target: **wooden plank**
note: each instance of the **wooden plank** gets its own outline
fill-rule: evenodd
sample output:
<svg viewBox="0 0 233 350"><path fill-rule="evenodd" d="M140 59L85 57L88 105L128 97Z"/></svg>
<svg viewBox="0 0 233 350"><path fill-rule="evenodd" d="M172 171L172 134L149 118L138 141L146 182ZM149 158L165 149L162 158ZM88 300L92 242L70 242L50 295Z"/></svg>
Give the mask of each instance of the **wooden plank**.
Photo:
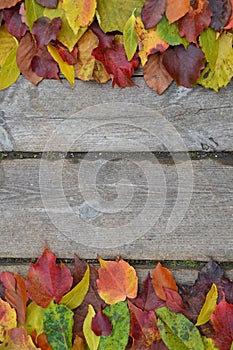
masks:
<svg viewBox="0 0 233 350"><path fill-rule="evenodd" d="M111 83L100 85L93 82L89 83L78 81L73 91L66 80L61 82L50 80L44 81L36 88L21 76L17 83L8 89L0 92L0 147L1 151L36 152L43 151L47 141L50 151L70 151L74 152L107 151L130 151L133 147L137 151L145 151L145 147L152 151L193 151L233 151L233 121L232 116L233 108L232 95L233 85L231 84L217 94L212 91L198 87L188 89L172 85L162 96L158 96L155 92L146 85L142 77L134 77L135 83L139 86L125 89L111 88ZM57 128L60 136L64 136L60 143L52 138L53 133Z"/></svg>
<svg viewBox="0 0 233 350"><path fill-rule="evenodd" d="M31 257L40 256L45 240L58 257L71 258L75 251L82 258L96 258L97 252L104 258L114 258L118 255L128 259L185 260L207 261L213 259L220 261L232 260L233 248L232 223L233 216L232 157L223 162L219 159L205 159L192 161L191 165L187 159L157 159L154 155L143 153L138 155L132 154L88 154L86 159L52 160L27 159L17 160L5 160L0 163L0 225L1 229L0 248L0 257ZM62 173L62 182L59 178Z"/></svg>

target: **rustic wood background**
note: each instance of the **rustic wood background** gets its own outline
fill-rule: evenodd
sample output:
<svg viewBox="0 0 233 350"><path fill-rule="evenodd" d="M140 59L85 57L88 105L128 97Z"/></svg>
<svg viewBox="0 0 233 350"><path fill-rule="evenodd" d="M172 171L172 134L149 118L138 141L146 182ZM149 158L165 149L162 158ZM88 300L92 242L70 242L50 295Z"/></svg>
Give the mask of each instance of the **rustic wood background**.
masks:
<svg viewBox="0 0 233 350"><path fill-rule="evenodd" d="M178 87L174 84L160 97L149 88L140 74L133 79L139 87L120 89L111 87L111 83L103 84L77 82L73 90L66 81L44 81L36 88L22 77L10 88L0 92L0 149L1 153L0 170L0 225L1 229L0 248L0 270L26 271L22 260L40 256L45 242L61 258L72 258L74 251L83 259L96 259L97 252L104 258L114 258L120 254L123 258L138 260L138 272L143 277L148 269L148 260L190 260L204 262L213 259L219 262L231 262L233 255L233 234L232 230L233 216L233 115L232 84L217 93L197 87L190 89ZM48 189L51 193L49 207L45 207L41 197L39 169L44 160L55 173L57 164L62 161L64 194L71 209L80 216L84 224L76 229L81 241L86 241L85 223L107 228L121 226L139 215L149 195L166 193L165 204L160 208L160 202L146 210L146 218L152 217L154 212L161 212L159 219L150 229L134 241L125 237L123 227L121 234L124 242L121 246L106 248L105 237L93 234L91 247L69 238L59 230L48 215L61 200L59 192L53 182L53 177L48 177ZM180 164L187 164L182 155L189 151L193 173L193 188L192 197L184 217L173 232L167 234L165 227L174 207L177 196L177 175L176 158ZM117 197L116 183L122 179L128 179L120 193L120 201L125 210L114 213L100 213L89 208L84 199L77 174L84 163L87 170L84 174L88 181L92 181L92 169L102 163L96 182L99 195L111 204ZM178 280L188 283L195 279L198 269L187 269L183 267L173 269ZM159 166L164 175L165 181L162 187L155 177L154 186L148 190L147 177L153 178L155 169ZM167 121L170 127L156 136L153 130L158 130L157 117ZM64 159L64 143L71 143L74 129L79 136L69 147L69 156ZM189 181L184 178L182 187L185 196L190 194ZM63 133L58 143L52 136L56 127ZM177 144L173 137L172 127L183 141ZM60 220L66 220L66 209L60 212ZM141 222L142 227L135 227L135 232L145 230ZM94 194L88 193L89 199L95 201ZM129 204L129 194L134 191ZM109 110L105 109L109 102ZM233 275L230 268L229 276Z"/></svg>

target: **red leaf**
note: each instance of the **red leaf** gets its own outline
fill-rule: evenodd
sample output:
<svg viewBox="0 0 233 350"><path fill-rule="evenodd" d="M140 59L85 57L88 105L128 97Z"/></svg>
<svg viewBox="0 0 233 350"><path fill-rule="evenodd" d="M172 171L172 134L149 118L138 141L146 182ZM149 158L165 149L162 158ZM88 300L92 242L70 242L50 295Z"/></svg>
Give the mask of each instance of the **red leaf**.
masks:
<svg viewBox="0 0 233 350"><path fill-rule="evenodd" d="M211 9L207 0L196 0L193 7L191 5L189 12L182 18L178 21L178 23L179 33L182 38L184 35L189 42L197 43L196 38L201 34L203 30L208 28L210 24L212 15L212 13Z"/></svg>
<svg viewBox="0 0 233 350"><path fill-rule="evenodd" d="M220 29L224 27L228 22L230 18L232 11L231 0L209 0L209 4L213 14L210 25L211 29L212 28L216 31L220 31Z"/></svg>
<svg viewBox="0 0 233 350"><path fill-rule="evenodd" d="M0 10L3 9L9 8L14 6L19 2L22 0L1 0L0 5Z"/></svg>
<svg viewBox="0 0 233 350"><path fill-rule="evenodd" d="M133 339L132 350L149 349L151 345L161 338L158 330L157 323L157 319L154 311L143 311L128 300L128 304L130 312L130 335Z"/></svg>
<svg viewBox="0 0 233 350"><path fill-rule="evenodd" d="M5 9L3 12L3 16L5 21L5 25L10 34L14 35L17 39L19 39L23 36L24 36L28 28L26 24L22 22L21 16L19 12L20 8L20 6L19 4L9 9Z"/></svg>
<svg viewBox="0 0 233 350"><path fill-rule="evenodd" d="M58 0L36 0L37 3L45 7L50 8L54 8L54 9L56 8L58 4Z"/></svg>
<svg viewBox="0 0 233 350"><path fill-rule="evenodd" d="M76 45L72 51L71 53L64 45L57 41L56 43L56 47L58 51L64 62L66 62L71 65L73 65L77 63L78 57L78 49Z"/></svg>
<svg viewBox="0 0 233 350"><path fill-rule="evenodd" d="M40 306L46 308L53 299L54 299L56 303L59 303L65 293L69 291L72 285L73 278L72 277L69 269L62 263L59 265L56 264L56 257L46 246L42 255L35 264L31 263L29 271L27 275L26 285L28 293L30 298Z"/></svg>
<svg viewBox="0 0 233 350"><path fill-rule="evenodd" d="M131 77L134 72L134 68L139 68L139 60L137 55L129 62L128 62L124 48L123 40L119 40L119 36L115 36L111 34L105 34L96 23L90 27L94 33L98 37L99 41L99 46L93 50L92 54L98 61L102 62L106 70L112 77L112 88L116 84L120 87L133 86L135 85L132 80Z"/></svg>
<svg viewBox="0 0 233 350"><path fill-rule="evenodd" d="M225 298L223 298L220 303L216 306L215 311L213 315L211 315L211 321L213 324L214 330L215 332L213 338L214 344L221 350L229 350L231 347L233 340L233 306L232 304L228 304L225 300Z"/></svg>
<svg viewBox="0 0 233 350"><path fill-rule="evenodd" d="M36 54L32 59L31 64L32 70L39 76L50 79L52 78L60 80L59 79L59 75L58 77L59 69L57 64L54 60L48 51L46 47L42 47Z"/></svg>
<svg viewBox="0 0 233 350"><path fill-rule="evenodd" d="M173 48L169 48L167 51L163 53L163 63L165 67L168 72L178 85L181 85L185 87L190 88L195 84L198 79L200 75L200 71L204 68L204 55L201 49L196 47L194 44L190 44L186 50L182 45L177 46Z"/></svg>
<svg viewBox="0 0 233 350"><path fill-rule="evenodd" d="M20 328L13 328L8 331L9 338L8 343L8 347L6 348L17 350L35 350L35 347L32 342L30 336L28 336L26 330L22 327L18 327Z"/></svg>
<svg viewBox="0 0 233 350"><path fill-rule="evenodd" d="M176 313L180 313L185 311L185 307L184 306L183 301L180 295L177 291L171 289L165 288L164 289L166 297L166 306L172 311Z"/></svg>
<svg viewBox="0 0 233 350"><path fill-rule="evenodd" d="M55 18L51 20L49 18L45 17L41 17L33 23L32 34L33 34L37 43L37 49L39 49L45 45L48 45L52 40L56 40L57 35L59 31L61 28L62 22L60 17Z"/></svg>
<svg viewBox="0 0 233 350"><path fill-rule="evenodd" d="M167 269L168 268L163 267L159 262L156 267L154 269L152 273L152 283L155 291L159 298L166 301L166 295L164 289L164 287L172 289L178 292L178 288L174 279L171 272Z"/></svg>
<svg viewBox="0 0 233 350"><path fill-rule="evenodd" d="M18 274L13 275L12 273L6 271L1 273L0 278L6 289L5 290L5 298L8 303L16 310L17 314L17 318L18 322L24 324L26 319L26 306L28 299L24 278L22 277Z"/></svg>
<svg viewBox="0 0 233 350"><path fill-rule="evenodd" d="M162 57L163 57L161 53L156 53L154 54L149 56L147 61L143 68L143 70L144 78L148 86L155 90L159 95L161 94L169 87L173 80L165 68L162 62Z"/></svg>
<svg viewBox="0 0 233 350"><path fill-rule="evenodd" d="M94 333L98 336L102 335L104 336L108 336L111 334L112 330L112 325L109 319L102 311L102 309L100 309L93 318L92 321L91 328Z"/></svg>
<svg viewBox="0 0 233 350"><path fill-rule="evenodd" d="M33 58L36 52L35 42L34 41L32 35L28 32L21 40L19 44L16 57L17 61L17 64L21 72L24 76L28 80L35 85L36 85L43 79L34 72L33 71L31 65L32 58Z"/></svg>
<svg viewBox="0 0 233 350"><path fill-rule="evenodd" d="M147 29L153 28L161 19L165 11L166 5L166 0L146 0L146 1L142 9L141 17L145 27Z"/></svg>
<svg viewBox="0 0 233 350"><path fill-rule="evenodd" d="M30 334L33 341L36 346L42 350L53 350L49 344L47 340L46 334L44 333L43 333L38 336L36 330L35 330Z"/></svg>
<svg viewBox="0 0 233 350"><path fill-rule="evenodd" d="M140 295L136 298L131 300L132 303L138 307L145 311L153 311L157 309L158 308L165 306L165 302L159 298L156 294L152 283L152 279L150 275L150 273L148 273L148 275L145 281L144 282L144 288Z"/></svg>

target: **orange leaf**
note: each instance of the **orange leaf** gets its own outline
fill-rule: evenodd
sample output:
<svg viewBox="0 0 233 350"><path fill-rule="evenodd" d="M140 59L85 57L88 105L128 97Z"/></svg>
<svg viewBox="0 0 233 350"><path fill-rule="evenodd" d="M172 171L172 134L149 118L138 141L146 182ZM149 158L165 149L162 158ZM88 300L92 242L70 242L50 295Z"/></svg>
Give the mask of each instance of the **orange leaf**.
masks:
<svg viewBox="0 0 233 350"><path fill-rule="evenodd" d="M75 337L73 345L72 350L86 350L87 348L87 347L86 343L84 339L77 335L75 336L77 337Z"/></svg>
<svg viewBox="0 0 233 350"><path fill-rule="evenodd" d="M99 256L99 261L102 267L98 270L99 278L97 281L98 291L100 296L106 303L110 304L114 304L121 301L125 301L126 297L131 298L135 298L137 294L138 286L138 279L135 271L133 267L128 264L128 263L121 259L118 261L108 261L102 260Z"/></svg>
<svg viewBox="0 0 233 350"><path fill-rule="evenodd" d="M166 16L170 24L171 23L172 23L183 17L189 10L190 8L190 0L178 0L180 1L174 0L167 0L166 12Z"/></svg>
<svg viewBox="0 0 233 350"><path fill-rule="evenodd" d="M26 330L22 327L18 328L14 328L9 330L8 332L9 338L8 347L9 349L20 350L30 350L39 349L34 345L31 337L27 335Z"/></svg>
<svg viewBox="0 0 233 350"><path fill-rule="evenodd" d="M152 273L152 283L156 293L162 300L166 300L166 295L163 287L168 288L177 291L178 291L178 288L172 274L168 269L164 267L159 263L158 263L156 267L154 269Z"/></svg>
<svg viewBox="0 0 233 350"><path fill-rule="evenodd" d="M38 336L37 337L37 333L35 329L31 334L31 337L36 346L40 348L42 350L52 350L52 348L49 344L47 340L46 334L44 333L43 333Z"/></svg>

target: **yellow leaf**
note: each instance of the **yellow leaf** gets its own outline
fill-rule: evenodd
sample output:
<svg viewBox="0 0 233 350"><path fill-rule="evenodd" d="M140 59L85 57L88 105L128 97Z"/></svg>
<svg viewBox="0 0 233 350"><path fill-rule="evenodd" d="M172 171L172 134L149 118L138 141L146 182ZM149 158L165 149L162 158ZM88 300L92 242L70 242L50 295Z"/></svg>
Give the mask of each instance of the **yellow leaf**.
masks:
<svg viewBox="0 0 233 350"><path fill-rule="evenodd" d="M213 283L211 288L209 292L207 294L205 302L201 310L197 321L196 326L199 326L206 323L210 320L210 315L215 312L214 311L216 306L218 295L218 291L217 286Z"/></svg>
<svg viewBox="0 0 233 350"><path fill-rule="evenodd" d="M77 34L80 28L86 27L90 25L92 22L94 18L97 2L96 4L96 0L63 0L62 4L62 8L64 9L68 22L74 33Z"/></svg>
<svg viewBox="0 0 233 350"><path fill-rule="evenodd" d="M135 30L135 24L136 18L134 14L136 9L135 8L132 14L126 23L124 27L123 33L124 45L128 61L130 61L133 57L137 49L138 42L137 37Z"/></svg>
<svg viewBox="0 0 233 350"><path fill-rule="evenodd" d="M82 279L73 289L63 296L63 297L60 302L60 304L64 304L65 305L72 310L76 308L81 305L87 293L89 288L90 278L90 269L88 265L87 268L83 278Z"/></svg>
<svg viewBox="0 0 233 350"><path fill-rule="evenodd" d="M49 52L56 62L57 62L62 73L72 86L73 88L75 84L74 77L75 79L74 72L74 66L72 65L70 65L62 59L57 49L51 44L50 43L47 47Z"/></svg>
<svg viewBox="0 0 233 350"><path fill-rule="evenodd" d="M7 57L10 53L15 47L18 43L15 37L10 34L6 29L5 26L1 26L0 29L0 67L2 66L5 61Z"/></svg>
<svg viewBox="0 0 233 350"><path fill-rule="evenodd" d="M166 42L161 39L157 32L157 28L153 28L146 30L142 21L140 17L136 18L135 26L135 30L137 34L139 45L139 54L141 61L142 65L144 66L147 61L147 56L157 51L164 52L169 46Z"/></svg>
<svg viewBox="0 0 233 350"><path fill-rule="evenodd" d="M95 311L92 305L89 304L88 307L88 312L83 324L83 332L87 343L90 350L97 350L99 345L100 337L95 335L91 328L92 319L95 315Z"/></svg>
<svg viewBox="0 0 233 350"><path fill-rule="evenodd" d="M47 310L39 306L34 302L32 302L27 306L26 317L26 322L24 326L27 331L28 334L31 334L35 329L38 336L44 332L44 313Z"/></svg>
<svg viewBox="0 0 233 350"><path fill-rule="evenodd" d="M0 342L4 342L5 337L6 339L7 331L17 326L16 313L15 309L11 308L10 304L4 301L0 298L0 316L1 314L0 323Z"/></svg>

